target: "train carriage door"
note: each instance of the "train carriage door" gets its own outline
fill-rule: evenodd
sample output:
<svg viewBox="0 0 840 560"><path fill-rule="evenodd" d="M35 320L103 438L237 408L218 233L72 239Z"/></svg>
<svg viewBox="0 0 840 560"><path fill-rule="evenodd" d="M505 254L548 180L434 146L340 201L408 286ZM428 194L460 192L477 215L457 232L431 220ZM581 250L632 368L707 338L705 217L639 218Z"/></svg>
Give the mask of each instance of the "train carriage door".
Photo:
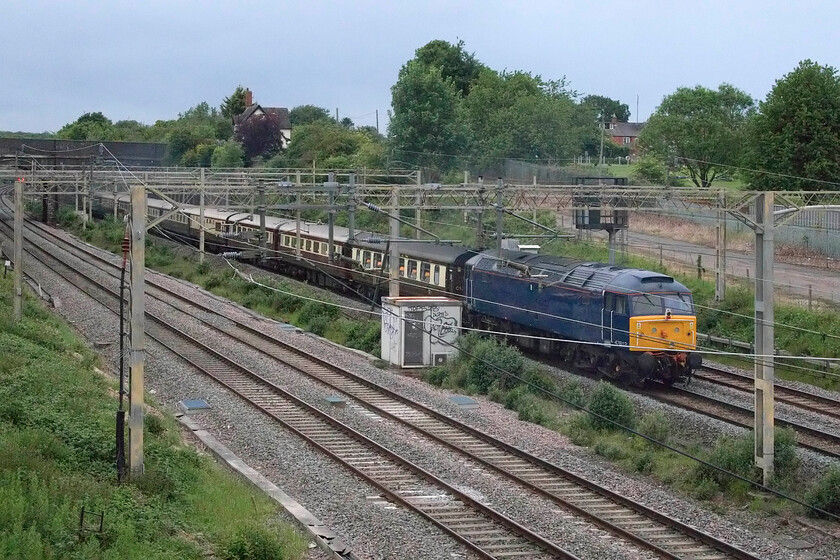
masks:
<svg viewBox="0 0 840 560"><path fill-rule="evenodd" d="M601 323L602 339L605 342L612 342L612 333L613 313L615 306L615 294L607 292L604 295L604 305L602 311L602 325Z"/></svg>

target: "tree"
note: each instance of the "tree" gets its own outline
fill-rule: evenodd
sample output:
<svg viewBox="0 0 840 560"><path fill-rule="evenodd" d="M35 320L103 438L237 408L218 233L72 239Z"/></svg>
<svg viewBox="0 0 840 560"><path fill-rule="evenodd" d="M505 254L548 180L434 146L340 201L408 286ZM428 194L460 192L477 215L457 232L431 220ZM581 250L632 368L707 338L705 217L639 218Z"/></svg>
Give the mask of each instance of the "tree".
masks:
<svg viewBox="0 0 840 560"><path fill-rule="evenodd" d="M278 113L272 112L251 115L248 119L239 119L235 127L234 139L242 144L247 158L266 155L271 156L282 150L282 137L280 117Z"/></svg>
<svg viewBox="0 0 840 560"><path fill-rule="evenodd" d="M234 119L245 111L246 107L245 100L245 90L240 84L229 97L225 97L220 107L222 115L228 119L233 123Z"/></svg>
<svg viewBox="0 0 840 560"><path fill-rule="evenodd" d="M400 160L415 164L446 169L454 163L451 154L461 153L465 146L465 131L458 115L458 108L460 95L452 80L443 77L440 69L412 60L405 64L400 71L397 82L392 88L392 102L393 112L388 129L393 149Z"/></svg>
<svg viewBox="0 0 840 560"><path fill-rule="evenodd" d="M303 105L292 108L289 114L290 123L294 127L310 124L321 121L329 121L333 120L328 109L312 105Z"/></svg>
<svg viewBox="0 0 840 560"><path fill-rule="evenodd" d="M211 165L214 168L230 168L243 166L244 154L242 147L239 143L232 141L228 141L223 144L215 148L212 154Z"/></svg>
<svg viewBox="0 0 840 560"><path fill-rule="evenodd" d="M610 122L614 114L618 122L628 122L631 114L628 105L608 97L597 95L588 95L581 100L581 105L594 113L596 122L601 123Z"/></svg>
<svg viewBox="0 0 840 560"><path fill-rule="evenodd" d="M745 162L752 171L748 172L751 185L761 190L838 190L837 182L840 178L840 78L835 67L821 66L810 60L804 60L795 69L777 81L748 128L751 148Z"/></svg>
<svg viewBox="0 0 840 560"><path fill-rule="evenodd" d="M99 112L86 113L81 116L73 123L69 123L60 129L57 134L59 138L75 140L97 140L99 141L111 139L112 131L112 121Z"/></svg>
<svg viewBox="0 0 840 560"><path fill-rule="evenodd" d="M749 95L728 84L722 84L716 91L700 86L690 89L684 87L665 97L642 131L639 141L645 151L670 161L673 156L687 169L693 182L700 188L708 188L719 172L739 163L746 135L745 126L754 109L754 101Z"/></svg>
<svg viewBox="0 0 840 560"><path fill-rule="evenodd" d="M464 50L464 42L460 41L454 45L442 40L433 40L415 51L415 60L424 65L439 68L442 78L451 80L462 96L467 96L473 83L478 78L479 72L484 66L475 58L474 54L468 53Z"/></svg>

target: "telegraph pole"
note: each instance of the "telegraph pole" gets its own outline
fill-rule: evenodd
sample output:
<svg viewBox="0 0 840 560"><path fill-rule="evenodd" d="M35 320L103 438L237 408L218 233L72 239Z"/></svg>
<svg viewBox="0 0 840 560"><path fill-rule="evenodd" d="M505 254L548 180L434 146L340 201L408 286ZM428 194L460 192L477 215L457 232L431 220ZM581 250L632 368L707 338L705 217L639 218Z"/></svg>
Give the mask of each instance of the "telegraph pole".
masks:
<svg viewBox="0 0 840 560"><path fill-rule="evenodd" d="M205 220L204 216L205 210L205 168L201 167L200 170L200 191L199 196L200 210L199 223L200 221L199 238L199 263L203 263L205 256Z"/></svg>
<svg viewBox="0 0 840 560"><path fill-rule="evenodd" d="M23 190L25 179L21 177L15 182L14 211L14 301L13 305L14 321L19 322L22 317L22 284L23 262Z"/></svg>
<svg viewBox="0 0 840 560"><path fill-rule="evenodd" d="M774 353L774 230L775 226L774 205L774 192L768 191L758 195L755 202L756 215L755 308L755 378L754 382L755 398L755 463L763 472L763 482L766 487L770 481L774 471Z"/></svg>
<svg viewBox="0 0 840 560"><path fill-rule="evenodd" d="M351 172L348 179L349 183L348 193L349 197L348 214L348 238L351 240L355 239L355 223L356 203L355 196L356 190L355 173Z"/></svg>
<svg viewBox="0 0 840 560"><path fill-rule="evenodd" d="M399 297L400 293L399 280L400 254L399 245L397 241L399 236L400 230L398 218L399 216L399 195L398 186L393 186L391 192L390 228L389 267L389 297Z"/></svg>
<svg viewBox="0 0 840 560"><path fill-rule="evenodd" d="M146 205L144 185L132 185L131 190L131 264L130 283L131 287L130 300L130 370L129 393L129 459L130 475L135 476L143 474L144 470L143 443L143 426L145 338L144 332L145 322L144 282L145 268Z"/></svg>
<svg viewBox="0 0 840 560"><path fill-rule="evenodd" d="M504 183L502 178L497 179L496 216L496 231L498 256L501 258L502 253L503 219L504 214L503 199Z"/></svg>
<svg viewBox="0 0 840 560"><path fill-rule="evenodd" d="M258 202L258 208L260 227L259 256L260 262L263 263L266 258L266 244L267 240L265 216L266 211L265 196L265 184L261 182L257 184Z"/></svg>
<svg viewBox="0 0 840 560"><path fill-rule="evenodd" d="M334 225L335 211L334 206L335 202L336 190L338 185L335 181L335 174L331 172L328 175L328 184L329 188L328 193L328 201L329 205L328 214L328 261L331 265L334 261Z"/></svg>

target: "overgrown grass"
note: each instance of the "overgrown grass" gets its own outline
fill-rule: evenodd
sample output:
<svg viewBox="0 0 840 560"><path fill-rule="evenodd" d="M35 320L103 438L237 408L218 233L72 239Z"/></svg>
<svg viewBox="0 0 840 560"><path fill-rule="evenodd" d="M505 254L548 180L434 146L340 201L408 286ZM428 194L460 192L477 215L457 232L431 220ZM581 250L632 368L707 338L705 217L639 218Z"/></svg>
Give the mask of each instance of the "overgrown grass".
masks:
<svg viewBox="0 0 840 560"><path fill-rule="evenodd" d="M216 294L241 304L267 317L290 323L340 344L378 356L380 349L380 321L351 319L342 315L334 299L317 290L302 287L296 283L281 280L259 279L267 288L248 282L235 275L229 267L214 270L207 260L199 265L196 255L189 258L183 257L167 245L147 235L146 242L146 266L159 272L194 283ZM109 218L89 225L86 230L81 230L81 222L71 213L60 213L63 225L90 243L113 252L119 252L124 230L123 223ZM322 301L310 301L305 298Z"/></svg>
<svg viewBox="0 0 840 560"><path fill-rule="evenodd" d="M660 412L641 414L623 391L603 381L587 392L577 381L558 382L539 366L527 360L514 348L494 340L471 334L458 339L461 352L455 360L427 371L426 380L435 385L472 394L483 394L517 412L519 419L539 424L566 434L575 444L591 448L597 454L629 471L649 475L697 498L773 512L786 511L801 512L800 505L772 498L758 497L750 484L672 451L661 444L675 446L669 418ZM779 491L803 498L813 505L834 513L840 510L840 471L835 469L816 481L808 480L801 476L794 431L788 429L776 429L776 474L771 486ZM761 482L761 472L754 467L752 434L737 438L722 437L711 447L699 441L684 441L685 434L681 434L680 447L696 457L754 482ZM641 438L613 424L633 429L651 439Z"/></svg>
<svg viewBox="0 0 840 560"><path fill-rule="evenodd" d="M117 407L115 384L92 371L97 359L66 325L29 297L25 299L23 320L16 324L11 317L11 278L0 280L0 413L0 557L22 559L80 558L193 558L219 557L244 559L240 542L269 543L262 558L284 559L302 557L307 542L288 527L274 524L275 505L182 443L175 419L152 410L146 414L145 474L122 486L116 484L114 461L114 420ZM88 519L95 530L79 532L79 518L82 509L104 514L103 532Z"/></svg>

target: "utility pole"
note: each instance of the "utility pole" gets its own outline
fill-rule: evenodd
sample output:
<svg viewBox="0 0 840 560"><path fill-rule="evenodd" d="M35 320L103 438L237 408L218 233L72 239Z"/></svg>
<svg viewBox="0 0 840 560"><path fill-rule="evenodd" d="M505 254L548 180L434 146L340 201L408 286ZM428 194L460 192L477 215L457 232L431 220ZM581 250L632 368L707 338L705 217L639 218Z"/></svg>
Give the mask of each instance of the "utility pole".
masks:
<svg viewBox="0 0 840 560"><path fill-rule="evenodd" d="M266 256L266 245L267 239L265 217L266 210L265 193L265 184L261 182L257 184L258 202L258 209L260 225L259 254L259 259L261 263L265 262Z"/></svg>
<svg viewBox="0 0 840 560"><path fill-rule="evenodd" d="M604 139L606 122L601 122L601 132L602 130L600 142L599 163L599 167L603 165L603 161ZM602 119L605 118L604 112L602 109Z"/></svg>
<svg viewBox="0 0 840 560"><path fill-rule="evenodd" d="M504 183L502 178L498 178L497 182L496 203L496 227L497 249L499 258L501 258L502 252L503 221L504 213L503 201Z"/></svg>
<svg viewBox="0 0 840 560"><path fill-rule="evenodd" d="M335 174L331 171L328 175L328 183L324 186L328 186L328 202L329 206L328 213L328 263L332 264L334 261L334 225L335 211L334 206L335 202L336 190L338 185L335 181Z"/></svg>
<svg viewBox="0 0 840 560"><path fill-rule="evenodd" d="M132 185L131 190L131 264L130 283L131 287L130 300L130 370L129 393L129 466L131 476L137 476L144 473L143 443L144 405L145 316L144 288L145 262L146 210L145 190L143 185Z"/></svg>
<svg viewBox="0 0 840 560"><path fill-rule="evenodd" d="M355 239L355 222L356 204L355 195L356 191L355 172L350 172L348 180L349 183L348 188L349 199L348 210L348 239L352 241Z"/></svg>
<svg viewBox="0 0 840 560"><path fill-rule="evenodd" d="M722 301L725 297L726 275L726 234L727 230L725 209L726 205L726 197L725 192L722 188L718 195L718 203L717 216L718 224L716 230L716 271L715 294L715 301Z"/></svg>
<svg viewBox="0 0 840 560"><path fill-rule="evenodd" d="M755 457L756 465L763 470L763 482L766 487L773 476L775 451L774 442L774 333L774 230L775 226L774 207L774 192L768 191L758 195L755 202L756 215L755 308L755 378L754 382L755 398Z"/></svg>
<svg viewBox="0 0 840 560"><path fill-rule="evenodd" d="M379 132L379 122L378 109L375 110L376 120L376 128L378 134Z"/></svg>
<svg viewBox="0 0 840 560"><path fill-rule="evenodd" d="M421 197L422 170L418 168L416 179L416 188L415 215L415 224L417 227L415 230L415 238L420 240L421 236Z"/></svg>
<svg viewBox="0 0 840 560"><path fill-rule="evenodd" d="M399 280L400 254L398 239L400 231L398 218L399 216L399 187L395 185L391 189L390 229L389 266L389 297L399 297L400 293Z"/></svg>
<svg viewBox="0 0 840 560"><path fill-rule="evenodd" d="M22 283L23 261L23 189L25 182L25 178L19 177L15 184L14 209L14 293L13 313L15 322L19 322L22 317Z"/></svg>
<svg viewBox="0 0 840 560"><path fill-rule="evenodd" d="M199 232L199 260L200 264L204 262L205 254L205 219L204 215L205 211L205 168L201 167L200 170L200 186L199 201L200 205L199 218L200 227Z"/></svg>

